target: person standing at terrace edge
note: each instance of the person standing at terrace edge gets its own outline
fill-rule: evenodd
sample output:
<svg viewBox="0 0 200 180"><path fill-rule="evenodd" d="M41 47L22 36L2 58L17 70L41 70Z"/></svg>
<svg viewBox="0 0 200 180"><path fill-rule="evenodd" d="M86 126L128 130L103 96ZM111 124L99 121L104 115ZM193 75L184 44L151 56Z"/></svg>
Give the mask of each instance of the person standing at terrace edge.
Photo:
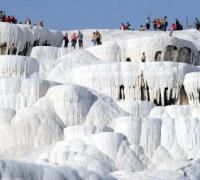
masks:
<svg viewBox="0 0 200 180"><path fill-rule="evenodd" d="M91 42L92 40L94 47L96 44L96 33L94 31L92 37Z"/></svg>
<svg viewBox="0 0 200 180"><path fill-rule="evenodd" d="M96 31L96 41L97 45L101 45L102 44L101 39L102 37L99 31Z"/></svg>
<svg viewBox="0 0 200 180"><path fill-rule="evenodd" d="M66 31L64 38L63 36L64 42L64 47L67 48L68 46L69 41L68 34Z"/></svg>
<svg viewBox="0 0 200 180"><path fill-rule="evenodd" d="M176 29L179 30L183 30L183 26L182 26L177 18L175 20L176 25Z"/></svg>
<svg viewBox="0 0 200 180"><path fill-rule="evenodd" d="M71 39L71 44L74 49L76 48L77 38L77 37L76 33L73 33Z"/></svg>
<svg viewBox="0 0 200 180"><path fill-rule="evenodd" d="M151 30L150 29L151 20L150 17L147 17L145 21L145 25L147 30Z"/></svg>
<svg viewBox="0 0 200 180"><path fill-rule="evenodd" d="M164 25L163 30L166 31L168 26L168 23L167 16L164 16Z"/></svg>
<svg viewBox="0 0 200 180"><path fill-rule="evenodd" d="M153 20L153 26L155 32L157 29L157 19L155 17Z"/></svg>
<svg viewBox="0 0 200 180"><path fill-rule="evenodd" d="M200 28L200 22L198 18L195 18L195 26L198 31Z"/></svg>
<svg viewBox="0 0 200 180"><path fill-rule="evenodd" d="M141 61L144 62L146 61L146 56L144 51L142 54L142 56Z"/></svg>
<svg viewBox="0 0 200 180"><path fill-rule="evenodd" d="M78 38L79 49L83 49L83 35L81 31L79 31L78 34L77 38Z"/></svg>

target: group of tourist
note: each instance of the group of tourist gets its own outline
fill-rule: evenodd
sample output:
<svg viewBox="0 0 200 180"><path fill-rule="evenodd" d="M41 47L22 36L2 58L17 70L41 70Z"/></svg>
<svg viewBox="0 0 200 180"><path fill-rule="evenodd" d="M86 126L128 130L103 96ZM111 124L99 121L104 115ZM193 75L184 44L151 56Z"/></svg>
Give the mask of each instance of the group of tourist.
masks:
<svg viewBox="0 0 200 180"><path fill-rule="evenodd" d="M71 41L71 45L75 50L76 46L78 40L79 49L82 49L83 47L83 35L81 31L79 31L78 34L74 32L73 34L72 32ZM68 33L66 32L63 39L64 39L64 47L67 48L70 41L68 35Z"/></svg>
<svg viewBox="0 0 200 180"><path fill-rule="evenodd" d="M21 21L19 23L16 18L17 17L15 17L11 15L6 15L6 13L4 11L0 10L0 22L5 22L13 24L18 24L16 23L23 24ZM28 18L26 18L24 24L31 25L32 24L30 19ZM44 27L44 23L43 20L40 20L38 24L39 26Z"/></svg>
<svg viewBox="0 0 200 180"><path fill-rule="evenodd" d="M177 18L175 19L175 23L172 24L171 29L172 30L174 31L179 30L183 30L183 27Z"/></svg>
<svg viewBox="0 0 200 180"><path fill-rule="evenodd" d="M0 10L0 22L5 22L15 24L17 23L17 19L13 16L7 15L6 14L4 11Z"/></svg>
<svg viewBox="0 0 200 180"><path fill-rule="evenodd" d="M102 43L102 36L100 32L98 31L94 32L93 33L91 41L93 42L93 45L101 45Z"/></svg>
<svg viewBox="0 0 200 180"><path fill-rule="evenodd" d="M144 25L140 25L139 29L140 31L144 31L153 29L155 31L163 31L172 30L174 31L179 30L183 30L183 27L179 20L176 17L174 23L172 23L170 27L168 27L169 25L168 21L167 16L162 17L164 18L154 18L153 20L149 17L146 18L145 21ZM127 24L121 23L120 30L134 30L129 22L125 23ZM197 18L195 18L195 25L196 29L200 30L200 20Z"/></svg>
<svg viewBox="0 0 200 180"><path fill-rule="evenodd" d="M147 17L145 21L145 26L141 25L140 26L139 30L141 31L150 30L151 28L151 23L153 26L153 30L155 31L159 30L160 31L166 31L168 27L168 23L167 16L162 17L164 18L154 18L152 22L150 17ZM170 28L168 29L171 30L175 31L178 30L183 30L183 27L177 18L175 18L175 22L173 23L172 24Z"/></svg>
<svg viewBox="0 0 200 180"><path fill-rule="evenodd" d="M79 49L83 49L83 33L80 31L78 31L78 33L73 32L71 36L71 39L69 39L69 36L67 32L65 34L63 38L64 42L64 47L67 48L68 48L69 44L70 41L71 43L71 48L72 46L75 50L76 46L76 45L78 41L78 45ZM102 36L100 32L98 31L94 32L93 32L91 40L93 44L94 45L98 45L102 44Z"/></svg>
<svg viewBox="0 0 200 180"><path fill-rule="evenodd" d="M145 27L148 31L149 29L150 31L151 25L152 22L153 28L155 31L157 30L164 31L165 31L167 30L168 24L167 16L162 17L164 18L155 18L151 21L151 18L149 17L148 16L145 20Z"/></svg>
<svg viewBox="0 0 200 180"><path fill-rule="evenodd" d="M120 30L135 30L133 29L132 28L132 27L130 23L129 22L125 23L127 24L121 23Z"/></svg>

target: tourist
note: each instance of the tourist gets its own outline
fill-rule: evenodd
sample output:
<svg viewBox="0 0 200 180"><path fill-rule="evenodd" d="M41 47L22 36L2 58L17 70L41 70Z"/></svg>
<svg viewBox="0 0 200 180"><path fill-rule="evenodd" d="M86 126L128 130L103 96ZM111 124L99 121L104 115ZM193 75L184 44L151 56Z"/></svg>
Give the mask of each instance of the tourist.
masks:
<svg viewBox="0 0 200 180"><path fill-rule="evenodd" d="M126 25L126 30L132 30L132 29L131 25L128 21Z"/></svg>
<svg viewBox="0 0 200 180"><path fill-rule="evenodd" d="M76 33L73 33L71 37L71 45L75 50L77 41L77 37Z"/></svg>
<svg viewBox="0 0 200 180"><path fill-rule="evenodd" d="M160 21L161 26L160 24L160 30L164 31L164 26L165 22L164 18L161 18Z"/></svg>
<svg viewBox="0 0 200 180"><path fill-rule="evenodd" d="M97 45L101 45L102 43L101 38L102 40L102 37L99 31L96 31L96 41Z"/></svg>
<svg viewBox="0 0 200 180"><path fill-rule="evenodd" d="M140 25L139 31L145 31L145 29L143 25Z"/></svg>
<svg viewBox="0 0 200 180"><path fill-rule="evenodd" d="M17 19L13 16L10 16L10 19L12 24L16 24L17 23Z"/></svg>
<svg viewBox="0 0 200 180"><path fill-rule="evenodd" d="M166 31L168 26L168 23L167 16L164 16L164 23L163 30Z"/></svg>
<svg viewBox="0 0 200 180"><path fill-rule="evenodd" d="M10 16L6 16L5 21L6 22L11 23L11 19Z"/></svg>
<svg viewBox="0 0 200 180"><path fill-rule="evenodd" d="M0 22L4 22L4 17L5 15L3 11L1 9L0 12Z"/></svg>
<svg viewBox="0 0 200 180"><path fill-rule="evenodd" d="M159 18L158 18L156 22L157 30L161 30L161 22Z"/></svg>
<svg viewBox="0 0 200 180"><path fill-rule="evenodd" d="M121 23L120 30L126 30L126 25L125 27L124 23Z"/></svg>
<svg viewBox="0 0 200 180"><path fill-rule="evenodd" d="M78 33L77 40L78 38L79 49L83 49L83 35L81 31L79 31Z"/></svg>
<svg viewBox="0 0 200 180"><path fill-rule="evenodd" d="M93 40L91 40L94 46L96 45L96 32L93 32L92 39Z"/></svg>
<svg viewBox="0 0 200 180"><path fill-rule="evenodd" d="M155 32L157 29L157 19L155 17L153 21L153 26Z"/></svg>
<svg viewBox="0 0 200 180"><path fill-rule="evenodd" d="M64 48L67 48L68 46L69 41L68 34L68 33L66 32L63 38L64 40Z"/></svg>
<svg viewBox="0 0 200 180"><path fill-rule="evenodd" d="M150 30L151 22L151 21L150 17L147 17L145 21L145 25L147 30Z"/></svg>
<svg viewBox="0 0 200 180"><path fill-rule="evenodd" d="M195 26L198 31L200 28L200 22L198 18L195 18Z"/></svg>
<svg viewBox="0 0 200 180"><path fill-rule="evenodd" d="M142 56L141 61L144 62L146 61L146 56L144 51L142 54Z"/></svg>
<svg viewBox="0 0 200 180"><path fill-rule="evenodd" d="M176 25L176 29L179 30L183 30L183 26L182 26L177 18L175 20Z"/></svg>
<svg viewBox="0 0 200 180"><path fill-rule="evenodd" d="M171 30L176 31L177 29L177 27L175 23L173 23L171 27Z"/></svg>

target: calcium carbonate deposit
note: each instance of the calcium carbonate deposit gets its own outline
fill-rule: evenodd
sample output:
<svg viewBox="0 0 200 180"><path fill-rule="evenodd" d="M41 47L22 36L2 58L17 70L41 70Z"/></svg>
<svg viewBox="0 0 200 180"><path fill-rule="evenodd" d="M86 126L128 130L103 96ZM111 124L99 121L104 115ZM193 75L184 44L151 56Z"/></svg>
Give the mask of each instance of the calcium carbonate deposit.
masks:
<svg viewBox="0 0 200 180"><path fill-rule="evenodd" d="M5 180L136 180L200 180L200 51L200 32L196 30L186 30L173 32L173 36L169 36L169 32L149 32L110 30L99 30L102 36L102 44L94 46L91 41L91 36L94 30L82 30L84 38L84 49L64 48L62 41L64 32L51 31L41 27L25 25L17 25L5 23L0 23L0 43L5 45L0 47L0 174L0 179ZM17 49L16 55L7 55L10 46L14 41ZM145 62L141 62L142 52L145 52L146 58ZM74 32L68 31L69 36Z"/></svg>

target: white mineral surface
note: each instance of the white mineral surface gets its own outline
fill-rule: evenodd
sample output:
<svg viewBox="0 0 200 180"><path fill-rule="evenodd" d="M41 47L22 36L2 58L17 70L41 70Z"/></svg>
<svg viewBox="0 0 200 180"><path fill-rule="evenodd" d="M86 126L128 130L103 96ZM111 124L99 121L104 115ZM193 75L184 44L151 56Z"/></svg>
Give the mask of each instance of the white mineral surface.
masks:
<svg viewBox="0 0 200 180"><path fill-rule="evenodd" d="M64 32L52 31L41 27L0 23L0 43L6 43L7 47L1 47L0 64L0 179L5 180L114 180L200 180L200 59L199 55L200 47L200 33L195 30L187 30L174 32L173 37L169 37L169 32L148 32L109 30L99 30L102 35L102 46L93 46L91 40L92 33L96 30L82 30L84 37L84 49L64 48L62 40ZM13 41L16 45L18 55L6 55L9 46ZM19 52L23 51L28 42L26 56L20 56ZM146 62L141 63L142 52L146 52ZM67 31L69 36L78 29L74 31ZM38 46L34 47L34 42L38 40ZM49 46L41 46L47 42ZM126 58L130 58L131 62L127 62Z"/></svg>

